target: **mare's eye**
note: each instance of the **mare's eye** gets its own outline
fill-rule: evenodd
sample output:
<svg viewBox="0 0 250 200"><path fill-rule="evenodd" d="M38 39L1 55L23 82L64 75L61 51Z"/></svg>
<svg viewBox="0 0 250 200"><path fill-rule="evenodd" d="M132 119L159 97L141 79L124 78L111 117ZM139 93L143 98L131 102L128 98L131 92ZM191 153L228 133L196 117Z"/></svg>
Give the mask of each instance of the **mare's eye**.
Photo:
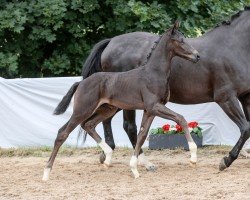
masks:
<svg viewBox="0 0 250 200"><path fill-rule="evenodd" d="M184 39L182 38L180 42L183 44L184 44Z"/></svg>

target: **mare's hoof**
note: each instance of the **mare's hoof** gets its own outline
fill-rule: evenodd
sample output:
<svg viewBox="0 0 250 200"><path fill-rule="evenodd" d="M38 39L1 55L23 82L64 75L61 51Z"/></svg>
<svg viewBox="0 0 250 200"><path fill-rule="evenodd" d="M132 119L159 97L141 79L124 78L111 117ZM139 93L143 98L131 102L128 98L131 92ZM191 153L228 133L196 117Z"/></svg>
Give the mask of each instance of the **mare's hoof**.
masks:
<svg viewBox="0 0 250 200"><path fill-rule="evenodd" d="M158 168L154 165L149 165L151 166L146 166L146 170L151 172L155 172L157 169Z"/></svg>
<svg viewBox="0 0 250 200"><path fill-rule="evenodd" d="M221 161L219 165L219 170L222 171L226 169L227 167L225 163L225 156Z"/></svg>
<svg viewBox="0 0 250 200"><path fill-rule="evenodd" d="M99 159L100 163L103 164L106 158L106 154L105 156L104 152L101 152Z"/></svg>

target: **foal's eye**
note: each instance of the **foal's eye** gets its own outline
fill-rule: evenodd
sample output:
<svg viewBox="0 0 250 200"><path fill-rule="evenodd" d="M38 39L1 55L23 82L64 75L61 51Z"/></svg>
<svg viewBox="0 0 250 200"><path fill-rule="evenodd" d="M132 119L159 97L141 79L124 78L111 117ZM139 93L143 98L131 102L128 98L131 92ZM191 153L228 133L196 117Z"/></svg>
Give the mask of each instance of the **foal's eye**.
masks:
<svg viewBox="0 0 250 200"><path fill-rule="evenodd" d="M182 38L180 42L183 44L184 44L184 39Z"/></svg>

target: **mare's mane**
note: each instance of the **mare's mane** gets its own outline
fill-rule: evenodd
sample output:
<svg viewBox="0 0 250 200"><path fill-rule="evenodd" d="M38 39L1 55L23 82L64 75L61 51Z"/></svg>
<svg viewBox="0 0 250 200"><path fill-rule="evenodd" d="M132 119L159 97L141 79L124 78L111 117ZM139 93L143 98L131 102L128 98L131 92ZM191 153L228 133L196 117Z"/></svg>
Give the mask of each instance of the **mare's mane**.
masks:
<svg viewBox="0 0 250 200"><path fill-rule="evenodd" d="M215 26L215 28L220 27L222 25L229 25L236 19L241 16L241 14L245 11L249 11L250 10L250 6L247 6L243 9L245 10L241 10L236 13L237 14L232 15L230 19L229 20L225 20Z"/></svg>

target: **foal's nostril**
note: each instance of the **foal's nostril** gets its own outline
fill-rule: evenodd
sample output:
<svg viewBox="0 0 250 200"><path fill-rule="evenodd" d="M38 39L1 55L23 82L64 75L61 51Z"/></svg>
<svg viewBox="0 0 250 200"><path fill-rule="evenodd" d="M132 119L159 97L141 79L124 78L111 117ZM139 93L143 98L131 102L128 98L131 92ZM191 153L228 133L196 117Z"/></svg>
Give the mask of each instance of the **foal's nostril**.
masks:
<svg viewBox="0 0 250 200"><path fill-rule="evenodd" d="M197 60L200 60L200 56L198 55L196 55Z"/></svg>

